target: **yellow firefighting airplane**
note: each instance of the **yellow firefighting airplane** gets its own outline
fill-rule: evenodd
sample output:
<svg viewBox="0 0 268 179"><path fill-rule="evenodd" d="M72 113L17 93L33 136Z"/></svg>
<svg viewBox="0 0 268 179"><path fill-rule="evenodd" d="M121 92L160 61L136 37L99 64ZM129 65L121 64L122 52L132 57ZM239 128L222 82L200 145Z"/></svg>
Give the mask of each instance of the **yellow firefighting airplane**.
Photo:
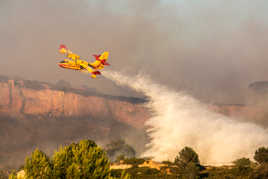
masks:
<svg viewBox="0 0 268 179"><path fill-rule="evenodd" d="M62 54L66 55L67 58L57 64L60 66L60 67L69 69L78 70L82 71L85 70L91 73L91 77L96 79L97 75L101 75L101 72L97 70L99 70L103 69L105 65L110 65L110 64L106 62L108 58L109 54L109 52L104 52L100 55L92 55L94 56L96 60L94 62L90 63L84 60L80 59L80 56L71 52L65 45L60 45L59 52Z"/></svg>

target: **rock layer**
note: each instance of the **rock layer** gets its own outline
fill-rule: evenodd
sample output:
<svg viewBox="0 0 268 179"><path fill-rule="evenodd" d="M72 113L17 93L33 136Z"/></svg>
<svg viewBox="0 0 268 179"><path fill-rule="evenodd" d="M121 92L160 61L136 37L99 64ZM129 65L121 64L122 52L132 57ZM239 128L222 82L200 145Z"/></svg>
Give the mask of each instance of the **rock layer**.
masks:
<svg viewBox="0 0 268 179"><path fill-rule="evenodd" d="M143 128L144 121L149 118L149 114L144 105L146 100L135 98L128 98L104 95L91 92L86 89L75 89L71 88L67 89L61 89L61 87L45 83L21 80L15 80L5 79L0 81L0 113L4 115L8 115L12 117L33 117L40 118L79 117L88 116L95 119L106 118L104 119L110 118L127 124L137 128Z"/></svg>

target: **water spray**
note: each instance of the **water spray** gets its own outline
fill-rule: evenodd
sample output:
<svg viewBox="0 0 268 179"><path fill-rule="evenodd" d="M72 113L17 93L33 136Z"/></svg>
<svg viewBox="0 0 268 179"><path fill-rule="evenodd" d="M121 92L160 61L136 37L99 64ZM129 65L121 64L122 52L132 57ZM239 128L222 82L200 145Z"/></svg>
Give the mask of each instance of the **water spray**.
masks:
<svg viewBox="0 0 268 179"><path fill-rule="evenodd" d="M130 77L117 72L109 71L104 71L103 74L106 78L113 80L116 84L126 86L143 93L149 98L149 102L145 104L153 113L151 118L144 124L148 127L147 132L151 140L147 145L148 149L143 154L143 156L152 157L157 161L162 161L166 160L173 161L180 150L186 146L192 147L199 155L200 159L203 164L209 164L218 165L230 163L236 159L244 157L251 158L257 148L268 144L268 132L256 124L238 121L209 110L207 106L191 96L182 92L177 92L159 84L154 83L150 78L145 75L139 75L134 77Z"/></svg>

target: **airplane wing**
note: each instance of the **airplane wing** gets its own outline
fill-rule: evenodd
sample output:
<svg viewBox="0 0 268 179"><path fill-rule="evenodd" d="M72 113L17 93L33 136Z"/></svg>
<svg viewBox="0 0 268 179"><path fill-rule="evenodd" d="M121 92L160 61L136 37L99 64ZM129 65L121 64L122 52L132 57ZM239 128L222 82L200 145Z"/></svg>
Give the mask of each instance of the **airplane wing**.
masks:
<svg viewBox="0 0 268 179"><path fill-rule="evenodd" d="M93 69L88 66L84 64L80 64L81 66L89 72L91 73L91 77L94 78L96 78L97 75L101 75L101 73L97 70Z"/></svg>
<svg viewBox="0 0 268 179"><path fill-rule="evenodd" d="M105 51L107 52L104 52L100 55L92 55L94 56L96 60L92 63L89 63L90 66L95 69L103 69L105 65L111 65L108 63L107 62L109 56L109 52Z"/></svg>
<svg viewBox="0 0 268 179"><path fill-rule="evenodd" d="M80 59L80 55L79 57L78 55L73 53L64 45L60 45L59 50L59 51L61 54L65 54L67 58L72 59L70 60L75 60Z"/></svg>

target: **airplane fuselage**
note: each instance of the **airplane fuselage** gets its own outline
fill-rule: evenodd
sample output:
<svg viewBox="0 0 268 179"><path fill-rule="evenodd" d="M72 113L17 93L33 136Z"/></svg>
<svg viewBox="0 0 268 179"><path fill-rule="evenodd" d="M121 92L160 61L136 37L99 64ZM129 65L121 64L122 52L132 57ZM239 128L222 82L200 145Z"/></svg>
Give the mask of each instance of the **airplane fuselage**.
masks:
<svg viewBox="0 0 268 179"><path fill-rule="evenodd" d="M76 70L83 70L84 68L83 69L82 65L84 66L88 66L88 62L87 62L83 60L78 60L80 59L74 60L65 59L57 64L59 65L59 66L63 68L71 69Z"/></svg>

